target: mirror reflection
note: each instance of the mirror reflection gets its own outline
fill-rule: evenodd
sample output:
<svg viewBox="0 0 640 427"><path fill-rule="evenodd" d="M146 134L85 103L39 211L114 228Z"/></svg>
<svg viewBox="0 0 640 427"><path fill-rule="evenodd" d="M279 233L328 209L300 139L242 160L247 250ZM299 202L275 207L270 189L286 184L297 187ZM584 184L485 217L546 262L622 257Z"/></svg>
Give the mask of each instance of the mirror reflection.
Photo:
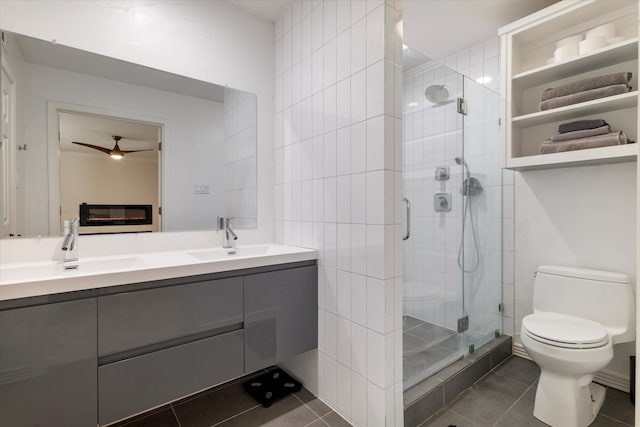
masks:
<svg viewBox="0 0 640 427"><path fill-rule="evenodd" d="M0 148L0 237L61 235L62 220L81 216L80 234L213 229L217 216L234 217L234 228L252 228L256 226L256 98L253 94L176 75L20 35L5 32L5 40L0 57L2 64L2 144Z"/></svg>

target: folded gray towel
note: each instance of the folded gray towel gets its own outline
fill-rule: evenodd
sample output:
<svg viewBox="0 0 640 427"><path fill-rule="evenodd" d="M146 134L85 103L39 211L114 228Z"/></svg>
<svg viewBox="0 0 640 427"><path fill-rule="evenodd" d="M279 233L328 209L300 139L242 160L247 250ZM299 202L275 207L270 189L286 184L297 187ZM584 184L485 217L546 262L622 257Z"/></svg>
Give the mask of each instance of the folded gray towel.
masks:
<svg viewBox="0 0 640 427"><path fill-rule="evenodd" d="M601 119L593 119L589 120L581 120L560 124L558 128L558 133L564 133L581 130L592 129L607 125L609 124L605 120Z"/></svg>
<svg viewBox="0 0 640 427"><path fill-rule="evenodd" d="M626 93L630 91L630 87L625 84L619 84L595 89L554 98L541 102L539 107L541 111L557 108L564 106L580 103L592 100L616 95Z"/></svg>
<svg viewBox="0 0 640 427"><path fill-rule="evenodd" d="M591 78L588 78L553 88L546 89L542 95L541 101L585 91L618 84L626 84L631 81L632 73L630 72L619 72Z"/></svg>
<svg viewBox="0 0 640 427"><path fill-rule="evenodd" d="M627 138L623 131L615 131L607 134L557 142L552 142L551 140L547 140L540 146L540 153L544 154L568 151L593 148L608 146L627 144Z"/></svg>
<svg viewBox="0 0 640 427"><path fill-rule="evenodd" d="M575 139L583 138L591 136L601 135L606 134L611 132L611 129L609 125L605 125L594 129L590 129L580 130L554 135L550 138L553 142L570 140Z"/></svg>

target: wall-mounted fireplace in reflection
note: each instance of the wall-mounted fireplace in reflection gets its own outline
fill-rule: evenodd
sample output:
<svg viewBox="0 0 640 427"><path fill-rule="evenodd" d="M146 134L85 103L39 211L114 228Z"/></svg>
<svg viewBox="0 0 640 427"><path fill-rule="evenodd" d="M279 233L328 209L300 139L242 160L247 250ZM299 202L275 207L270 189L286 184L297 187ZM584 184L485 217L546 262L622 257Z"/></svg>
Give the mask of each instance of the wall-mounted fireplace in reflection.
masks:
<svg viewBox="0 0 640 427"><path fill-rule="evenodd" d="M90 204L84 203L79 205L80 221L80 226L112 226L135 225L144 225L153 223L152 205L97 204Z"/></svg>

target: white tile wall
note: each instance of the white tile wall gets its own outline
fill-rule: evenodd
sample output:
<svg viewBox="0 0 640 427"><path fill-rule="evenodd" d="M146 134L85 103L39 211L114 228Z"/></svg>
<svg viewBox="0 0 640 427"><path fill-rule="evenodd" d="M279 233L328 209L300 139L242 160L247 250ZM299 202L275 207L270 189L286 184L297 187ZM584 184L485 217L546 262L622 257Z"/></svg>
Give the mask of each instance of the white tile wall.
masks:
<svg viewBox="0 0 640 427"><path fill-rule="evenodd" d="M402 426L402 399L395 395L402 390L402 341L393 337L401 332L401 246L393 240L399 238L401 215L396 215L401 197L401 185L395 185L401 175L401 146L401 105L396 102L402 90L401 53L401 0L295 0L285 7L276 25L282 31L276 31L275 100L275 148L276 242L314 247L319 250L319 343L318 358L311 352L286 365L307 384L317 383L318 396L356 426Z"/></svg>
<svg viewBox="0 0 640 427"><path fill-rule="evenodd" d="M225 87L224 92L224 138L225 156L224 163L226 216L234 218L234 226L241 228L254 228L257 224L256 199L257 184L256 165L256 150L257 120L255 95L245 92Z"/></svg>

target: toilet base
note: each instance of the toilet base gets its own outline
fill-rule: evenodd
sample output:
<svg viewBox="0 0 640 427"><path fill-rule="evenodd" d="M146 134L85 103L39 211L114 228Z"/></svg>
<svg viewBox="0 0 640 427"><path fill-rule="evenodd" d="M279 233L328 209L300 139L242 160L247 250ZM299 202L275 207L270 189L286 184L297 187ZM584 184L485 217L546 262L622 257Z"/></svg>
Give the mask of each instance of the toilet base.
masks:
<svg viewBox="0 0 640 427"><path fill-rule="evenodd" d="M549 372L542 371L536 393L534 412L534 416L541 421L553 427L585 427L592 423L599 411L605 399L606 389L602 386L591 382L593 374L576 377L568 377Z"/></svg>

